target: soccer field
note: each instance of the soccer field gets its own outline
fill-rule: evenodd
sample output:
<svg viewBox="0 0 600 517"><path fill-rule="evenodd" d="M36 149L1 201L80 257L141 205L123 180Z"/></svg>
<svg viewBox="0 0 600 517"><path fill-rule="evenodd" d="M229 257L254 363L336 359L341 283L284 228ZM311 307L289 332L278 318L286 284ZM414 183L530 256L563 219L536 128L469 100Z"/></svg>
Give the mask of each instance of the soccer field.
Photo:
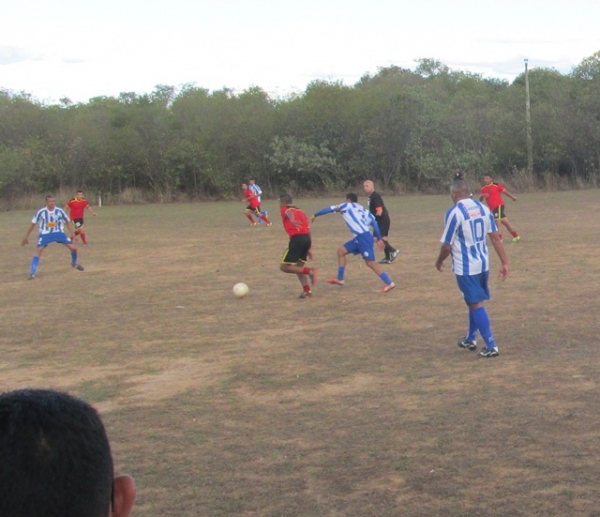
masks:
<svg viewBox="0 0 600 517"><path fill-rule="evenodd" d="M492 249L491 301L486 304L501 356L486 360L455 346L466 330L468 314L447 261L445 274L435 269L445 210L452 204L449 196L385 197L392 219L390 242L402 251L394 264L385 267L398 287L388 294L380 294L381 281L356 258L348 258L345 287L327 285L325 278L336 275L336 248L350 237L339 214L319 217L312 226L314 262L321 274L312 299L298 300L301 289L296 277L279 272L279 260L287 245L275 200L262 201L274 225L249 227L241 203L101 207L97 218L85 217L90 246L79 250L84 272L72 270L68 251L55 243L46 250L35 280L27 281L33 245L19 246L34 211L0 213L4 239L0 242L1 302L0 390L29 387L62 389L87 400L100 410L110 436L118 472L132 474L139 488L135 516L390 516L597 516L600 463L599 365L595 355L600 339L596 302L600 283L600 248L596 216L600 211L599 190L519 195L519 202L506 201L508 216L522 236L521 244L506 244L511 274L504 284L495 278L499 263ZM299 199L294 203L309 213L343 199ZM248 297L238 300L230 289L238 281L251 287Z"/></svg>

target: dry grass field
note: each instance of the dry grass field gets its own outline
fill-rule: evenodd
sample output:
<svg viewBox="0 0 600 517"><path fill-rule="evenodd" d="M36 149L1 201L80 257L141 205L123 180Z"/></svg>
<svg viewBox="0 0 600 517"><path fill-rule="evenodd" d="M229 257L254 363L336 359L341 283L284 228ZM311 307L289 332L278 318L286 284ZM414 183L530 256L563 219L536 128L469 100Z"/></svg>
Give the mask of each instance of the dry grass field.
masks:
<svg viewBox="0 0 600 517"><path fill-rule="evenodd" d="M356 258L349 259L346 286L339 288L324 281L336 271L335 249L350 237L339 214L320 217L312 227L316 265L320 268L320 281L311 300L299 300L300 287L295 276L282 274L277 267L287 243L274 200L263 203L274 220L273 227L248 227L240 203L102 207L97 218L85 217L91 246L80 250L84 273L70 268L68 250L53 244L46 251L35 281L26 281L33 246L19 246L33 211L0 213L3 237L0 247L1 285L0 390L42 386L64 390L87 400L101 411L113 446L117 471L133 475L139 488L134 516L247 516L349 517L600 516L598 480L600 476L599 331L600 248L597 217L600 213L600 190L522 195L517 203L507 200L508 216L523 235L520 245L507 245L511 274L504 284L494 278L488 309L501 356L485 360L455 346L466 330L467 312L449 268L442 275L434 269L448 196L386 197L392 217L390 240L402 253L387 269L398 287L386 296L378 293L382 282ZM308 213L342 199L297 201ZM240 280L252 289L247 299L235 299L230 288Z"/></svg>

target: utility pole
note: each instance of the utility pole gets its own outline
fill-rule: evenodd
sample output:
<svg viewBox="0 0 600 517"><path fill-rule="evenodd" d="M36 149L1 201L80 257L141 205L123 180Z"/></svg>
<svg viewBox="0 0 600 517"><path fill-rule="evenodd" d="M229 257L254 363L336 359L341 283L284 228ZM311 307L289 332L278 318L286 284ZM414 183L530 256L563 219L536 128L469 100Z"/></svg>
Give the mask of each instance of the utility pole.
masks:
<svg viewBox="0 0 600 517"><path fill-rule="evenodd" d="M530 99L529 81L528 72L528 59L525 59L525 78L526 100L526 123L527 145L527 172L529 176L529 180L533 182L533 148L531 126Z"/></svg>

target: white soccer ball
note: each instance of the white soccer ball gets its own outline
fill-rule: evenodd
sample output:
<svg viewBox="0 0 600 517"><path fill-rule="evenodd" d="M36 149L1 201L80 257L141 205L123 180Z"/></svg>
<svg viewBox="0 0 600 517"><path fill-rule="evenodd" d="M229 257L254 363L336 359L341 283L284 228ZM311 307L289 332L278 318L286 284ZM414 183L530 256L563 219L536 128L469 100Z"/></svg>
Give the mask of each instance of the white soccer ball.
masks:
<svg viewBox="0 0 600 517"><path fill-rule="evenodd" d="M239 282L241 283L236 283L233 287L233 292L235 296L239 298L243 298L248 295L249 291L249 287L244 283Z"/></svg>

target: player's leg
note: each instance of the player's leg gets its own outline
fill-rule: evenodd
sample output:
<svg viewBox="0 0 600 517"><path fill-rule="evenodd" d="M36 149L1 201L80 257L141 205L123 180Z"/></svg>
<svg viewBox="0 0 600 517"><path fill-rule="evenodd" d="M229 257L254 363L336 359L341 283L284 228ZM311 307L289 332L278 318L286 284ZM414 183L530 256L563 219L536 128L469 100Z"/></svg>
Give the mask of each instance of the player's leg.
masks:
<svg viewBox="0 0 600 517"><path fill-rule="evenodd" d="M271 226L272 223L271 222L267 216L263 214L258 210L257 209L256 215L260 220L264 221L267 226Z"/></svg>
<svg viewBox="0 0 600 517"><path fill-rule="evenodd" d="M63 242L64 245L70 250L71 254L71 266L76 269L83 272L84 268L80 265L79 266L77 259L78 259L78 255L76 245L71 242Z"/></svg>
<svg viewBox="0 0 600 517"><path fill-rule="evenodd" d="M376 274L377 274L384 283L385 284L381 292L387 292L393 289L396 286L387 273L382 270L375 260L374 243L373 236L369 233L363 233L365 234L358 235L356 239L358 246L358 252L364 260L366 265Z"/></svg>
<svg viewBox="0 0 600 517"><path fill-rule="evenodd" d="M254 210L249 207L247 207L244 212L246 217L249 219L251 225L253 226L257 224L254 220L252 214L256 213L254 211Z"/></svg>
<svg viewBox="0 0 600 517"><path fill-rule="evenodd" d="M346 262L346 255L349 253L355 253L353 249L357 248L354 241L349 241L337 249L338 267L337 277L328 279L327 282L333 284L340 285L344 285L344 281Z"/></svg>
<svg viewBox="0 0 600 517"><path fill-rule="evenodd" d="M84 231L84 227L83 220L80 224L79 229L79 234L81 238L83 245L86 246L88 245L85 232Z"/></svg>
<svg viewBox="0 0 600 517"><path fill-rule="evenodd" d="M280 266L280 270L286 273L296 274L303 288L303 292L300 298L310 297L312 294L309 283L309 277L313 284L315 283L316 272L315 268L311 268L306 266L308 255L311 245L311 241L310 237L307 233L306 235L296 235L290 238L289 245L282 258Z"/></svg>
<svg viewBox="0 0 600 517"><path fill-rule="evenodd" d="M29 280L33 280L34 279L44 250L47 246L47 244L44 244L41 238L40 238L37 245L36 250L32 258L30 267L30 271Z"/></svg>
<svg viewBox="0 0 600 517"><path fill-rule="evenodd" d="M382 270L378 263L373 260L369 260L365 258L365 263L385 284L381 291L384 292L388 292L394 288L395 288L395 283L391 279L387 273Z"/></svg>
<svg viewBox="0 0 600 517"><path fill-rule="evenodd" d="M516 243L520 241L520 237L518 233L507 218L505 217L501 222L507 229L512 236L513 238L511 242Z"/></svg>

